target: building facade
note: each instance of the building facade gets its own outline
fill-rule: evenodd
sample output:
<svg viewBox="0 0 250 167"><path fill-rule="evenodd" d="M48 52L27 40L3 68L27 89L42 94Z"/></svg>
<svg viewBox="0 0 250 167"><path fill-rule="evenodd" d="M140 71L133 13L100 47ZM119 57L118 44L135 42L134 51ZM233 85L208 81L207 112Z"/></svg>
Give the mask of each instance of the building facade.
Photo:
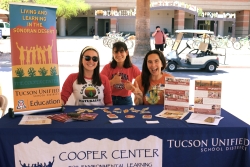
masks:
<svg viewBox="0 0 250 167"><path fill-rule="evenodd" d="M236 37L244 37L250 34L250 0L188 0L177 1L161 0L150 0L150 32L154 32L156 26L159 25L163 29L165 28L172 35L176 29L204 29L214 31L216 35L226 36L228 35ZM104 36L109 32L115 31L116 32L121 32L135 34L135 24L136 4L136 0L85 0L85 3L90 4L91 10L78 14L78 16L67 20L62 17L57 20L58 36L92 36L94 28L94 34L100 36ZM6 21L6 17L2 19ZM0 17L4 17L1 14Z"/></svg>
<svg viewBox="0 0 250 167"><path fill-rule="evenodd" d="M160 0L151 0L150 15L150 30L152 33L157 25L168 30L172 35L176 29L204 29L214 31L216 35L226 36L228 35L238 37L244 37L250 33L250 0L209 0L211 1L197 0L168 1ZM58 27L60 27L61 31L59 29L59 35L63 36L66 35L92 35L90 30L94 26L96 35L103 36L108 32L114 31L135 34L135 16L132 14L136 13L136 0L105 0L105 3L101 0L86 0L85 2L91 5L91 10L84 13L80 13L77 17L65 21L62 17L58 22ZM185 5L196 9L197 17L194 10L185 10ZM118 11L112 15L111 15L111 11ZM202 13L198 13L198 9L201 9Z"/></svg>

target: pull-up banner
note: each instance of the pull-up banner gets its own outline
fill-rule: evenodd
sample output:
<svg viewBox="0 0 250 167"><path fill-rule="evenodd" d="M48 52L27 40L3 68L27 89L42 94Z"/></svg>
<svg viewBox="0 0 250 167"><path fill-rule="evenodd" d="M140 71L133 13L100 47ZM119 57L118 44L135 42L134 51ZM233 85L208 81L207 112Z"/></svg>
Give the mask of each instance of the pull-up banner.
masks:
<svg viewBox="0 0 250 167"><path fill-rule="evenodd" d="M58 65L56 37L57 33L56 28L56 8L48 6L37 6L37 4L15 3L11 3L9 8L10 14L10 25L12 69L13 87L14 112L52 108L61 106L59 75Z"/></svg>

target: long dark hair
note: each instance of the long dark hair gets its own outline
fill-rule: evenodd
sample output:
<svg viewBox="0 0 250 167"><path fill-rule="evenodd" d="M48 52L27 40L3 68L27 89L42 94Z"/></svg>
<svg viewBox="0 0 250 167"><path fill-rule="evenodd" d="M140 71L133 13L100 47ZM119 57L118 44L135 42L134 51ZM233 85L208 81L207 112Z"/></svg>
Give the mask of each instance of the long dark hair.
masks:
<svg viewBox="0 0 250 167"><path fill-rule="evenodd" d="M149 55L153 54L157 54L162 63L162 66L161 71L163 71L165 69L166 65L166 60L163 54L163 53L158 50L152 50L148 52L145 57L143 63L142 68L141 79L142 83L141 83L144 88L144 93L143 91L144 96L146 94L148 90L150 85L150 80L149 82L151 74L147 66L147 60Z"/></svg>
<svg viewBox="0 0 250 167"><path fill-rule="evenodd" d="M92 76L92 84L95 85L100 86L102 84L101 79L99 74L100 62L99 54L97 50L93 47L92 46L88 46L84 48L83 49L80 54L79 63L79 68L77 82L79 84L86 84L86 82L84 78L84 68L82 62L83 56L86 51L91 50L95 51L97 53L98 57L98 62L96 68L95 67L94 72Z"/></svg>
<svg viewBox="0 0 250 167"><path fill-rule="evenodd" d="M117 43L116 41L113 45L112 51L117 50L115 51L119 51L123 49L125 50L123 51L128 51L127 45L123 42L119 41ZM123 65L124 68L127 68L132 67L132 63L130 59L129 52L128 55L127 55ZM114 56L112 56L112 60L110 64L111 68L114 68L112 69L116 68L117 64L116 59L115 61Z"/></svg>

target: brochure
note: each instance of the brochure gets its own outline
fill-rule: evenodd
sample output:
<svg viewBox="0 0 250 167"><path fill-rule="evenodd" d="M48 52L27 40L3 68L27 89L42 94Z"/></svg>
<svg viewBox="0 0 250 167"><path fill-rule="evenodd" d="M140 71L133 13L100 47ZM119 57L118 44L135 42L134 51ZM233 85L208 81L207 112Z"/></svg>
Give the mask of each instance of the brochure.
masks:
<svg viewBox="0 0 250 167"><path fill-rule="evenodd" d="M210 125L218 125L221 119L223 119L223 117L216 115L201 114L197 113L192 113L189 118L189 119L186 120L187 123L203 124Z"/></svg>
<svg viewBox="0 0 250 167"><path fill-rule="evenodd" d="M71 115L70 113L66 114L71 117L71 119L75 120L84 121L90 121L95 119L98 115L97 113L78 113L78 115Z"/></svg>
<svg viewBox="0 0 250 167"><path fill-rule="evenodd" d="M61 114L56 114L48 116L49 119L50 117L50 119L65 123L66 122L72 122L73 120L69 115L68 117L67 113L59 113Z"/></svg>
<svg viewBox="0 0 250 167"><path fill-rule="evenodd" d="M182 119L190 112L186 112L175 110L177 111L173 110L163 110L162 112L154 116L163 118L176 119Z"/></svg>
<svg viewBox="0 0 250 167"><path fill-rule="evenodd" d="M51 124L51 119L47 118L47 115L24 115L19 123L19 125L40 125Z"/></svg>
<svg viewBox="0 0 250 167"><path fill-rule="evenodd" d="M190 79L188 78L174 77L176 78L167 77L165 78L164 101L164 110L160 113L156 115L158 117L176 119L182 119L188 114L189 110L189 95L190 83Z"/></svg>
<svg viewBox="0 0 250 167"><path fill-rule="evenodd" d="M221 115L221 93L222 83L221 81L203 80L196 80L195 83L194 102L194 113L208 114L217 115Z"/></svg>
<svg viewBox="0 0 250 167"><path fill-rule="evenodd" d="M50 117L50 119L65 123L66 122L70 122L78 120L79 121L90 121L95 119L98 115L97 113L77 113L73 112L71 113L64 113L56 114L48 116L49 119Z"/></svg>

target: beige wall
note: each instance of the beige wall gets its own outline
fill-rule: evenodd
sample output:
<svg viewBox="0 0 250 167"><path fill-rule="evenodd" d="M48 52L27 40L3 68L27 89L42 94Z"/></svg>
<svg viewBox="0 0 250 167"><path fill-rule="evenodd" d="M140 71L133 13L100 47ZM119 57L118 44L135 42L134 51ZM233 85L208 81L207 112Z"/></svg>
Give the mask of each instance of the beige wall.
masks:
<svg viewBox="0 0 250 167"><path fill-rule="evenodd" d="M170 32L172 28L172 19L174 16L174 11L167 10L163 11L164 10L160 10L158 11L151 11L150 16L150 31L151 33L155 31L156 26L160 26L161 28L162 31L164 29L162 28L167 28Z"/></svg>
<svg viewBox="0 0 250 167"><path fill-rule="evenodd" d="M184 2L188 4L194 5L203 9L203 11L232 11L245 10L249 10L250 8L250 1L248 0L182 0L179 2ZM122 8L126 8L126 9L130 8L134 8L136 4L136 0L105 0L105 2L102 0L85 0L85 2L91 5L93 9L101 8L105 9L110 9L111 6L115 6L119 8L118 9ZM151 0L151 2L155 1L157 0Z"/></svg>
<svg viewBox="0 0 250 167"><path fill-rule="evenodd" d="M135 32L135 19L120 19L119 21L118 19L118 24L119 32Z"/></svg>

